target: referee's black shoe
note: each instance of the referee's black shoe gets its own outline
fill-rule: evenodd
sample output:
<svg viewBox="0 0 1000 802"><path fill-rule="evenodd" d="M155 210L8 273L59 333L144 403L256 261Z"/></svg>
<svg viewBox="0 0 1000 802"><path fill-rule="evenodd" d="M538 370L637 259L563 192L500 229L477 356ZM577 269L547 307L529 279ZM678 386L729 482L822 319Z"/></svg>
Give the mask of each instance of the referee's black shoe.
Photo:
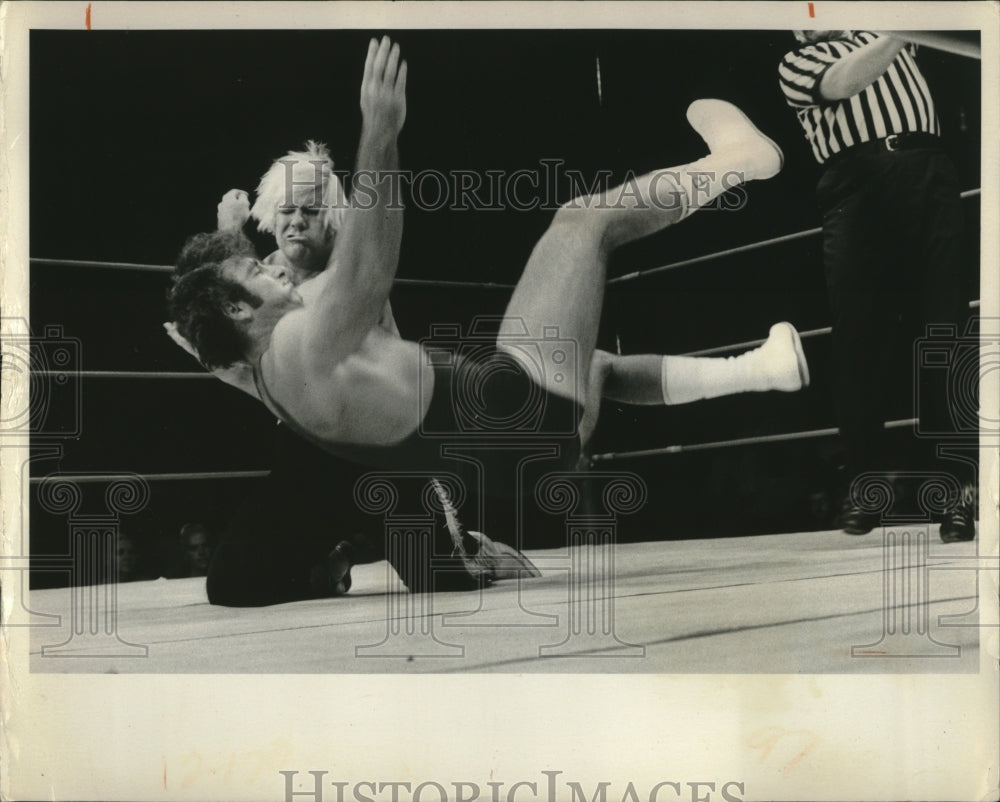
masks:
<svg viewBox="0 0 1000 802"><path fill-rule="evenodd" d="M940 527L940 538L943 543L949 543L974 540L975 534L975 519L977 508L977 495L976 488L970 484L966 484L963 488L960 496L955 506L943 515Z"/></svg>
<svg viewBox="0 0 1000 802"><path fill-rule="evenodd" d="M847 535L861 535L868 534L879 522L879 514L862 509L848 496L844 500L838 520L838 525Z"/></svg>

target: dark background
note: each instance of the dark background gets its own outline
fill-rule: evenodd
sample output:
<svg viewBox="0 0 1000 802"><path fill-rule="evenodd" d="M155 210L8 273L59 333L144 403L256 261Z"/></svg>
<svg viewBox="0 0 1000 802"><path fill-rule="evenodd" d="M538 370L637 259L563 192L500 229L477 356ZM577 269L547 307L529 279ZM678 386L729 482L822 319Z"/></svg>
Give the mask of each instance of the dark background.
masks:
<svg viewBox="0 0 1000 802"><path fill-rule="evenodd" d="M358 90L368 37L382 31L106 32L33 31L30 43L31 257L170 264L186 236L215 226L215 203L231 186L252 190L272 159L312 138L328 142L339 169L351 169L360 125ZM737 103L786 151L786 169L774 181L749 186L749 203L737 212L709 211L615 255L613 276L819 225L813 191L819 172L797 122L778 89L776 65L794 40L788 32L554 31L394 31L410 66L407 122L399 145L404 169L537 170L542 159L556 158L588 175L605 168L616 175L684 164L706 150L683 116L696 97L720 97ZM62 443L62 457L33 462L32 475L86 471L147 473L268 468L273 421L257 403L211 380L88 379L60 388L39 431L69 431L78 417L80 433L34 441ZM626 353L686 351L766 336L768 324L787 318L803 331L829 323L817 237L680 269L608 289L601 343ZM653 494L646 511L622 522L622 537L662 539L826 527L837 460L836 440L828 439L617 462L614 467L642 472ZM79 367L89 370L194 370L198 367L163 335L165 274L35 265L31 271L31 325L37 336L53 323L80 342ZM607 406L595 451L636 449L835 425L826 369L829 337L806 340L814 384L805 394L734 397L673 409ZM552 212L420 211L408 206L399 277L513 283ZM935 95L948 149L959 167L963 189L979 187L980 62L923 48L918 59ZM205 518L221 524L253 485L249 482L155 483L148 509L122 524L147 544L171 539L182 521ZM508 290L397 287L391 299L404 337L421 338L435 321L468 323L474 313L502 313ZM33 500L34 553L65 553L66 519L42 512ZM968 200L968 297L978 297L978 199ZM905 355L892 399L893 417L910 417L914 396ZM539 531L537 545L556 545L562 532Z"/></svg>

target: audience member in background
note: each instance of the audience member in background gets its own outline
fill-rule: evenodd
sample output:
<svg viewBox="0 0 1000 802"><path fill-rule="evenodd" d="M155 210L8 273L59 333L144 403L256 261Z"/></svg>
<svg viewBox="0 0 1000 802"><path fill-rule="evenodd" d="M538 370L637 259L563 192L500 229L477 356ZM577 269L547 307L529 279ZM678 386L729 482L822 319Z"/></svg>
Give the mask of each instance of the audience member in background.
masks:
<svg viewBox="0 0 1000 802"><path fill-rule="evenodd" d="M147 554L140 544L131 536L123 532L119 532L116 544L115 560L117 568L117 582L128 582L155 579L160 574L150 568Z"/></svg>
<svg viewBox="0 0 1000 802"><path fill-rule="evenodd" d="M180 529L180 537L188 575L194 577L207 575L214 550L214 540L212 532L205 524L199 522L185 523Z"/></svg>

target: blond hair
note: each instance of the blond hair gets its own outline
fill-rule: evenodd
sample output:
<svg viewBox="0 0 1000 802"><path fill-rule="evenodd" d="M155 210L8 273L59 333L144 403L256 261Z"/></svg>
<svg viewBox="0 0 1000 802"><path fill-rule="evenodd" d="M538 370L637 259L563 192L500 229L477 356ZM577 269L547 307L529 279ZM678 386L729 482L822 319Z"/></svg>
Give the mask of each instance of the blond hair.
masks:
<svg viewBox="0 0 1000 802"><path fill-rule="evenodd" d="M324 224L328 230L336 230L341 226L348 203L341 181L333 171L334 164L326 144L308 140L303 151L289 151L284 158L276 159L268 171L263 175L257 188L257 197L250 214L258 221L258 231L275 233L277 209L282 205L291 204L292 200L287 194L293 185L289 180L289 169L295 186L303 186L312 178L319 176L322 187L322 203Z"/></svg>

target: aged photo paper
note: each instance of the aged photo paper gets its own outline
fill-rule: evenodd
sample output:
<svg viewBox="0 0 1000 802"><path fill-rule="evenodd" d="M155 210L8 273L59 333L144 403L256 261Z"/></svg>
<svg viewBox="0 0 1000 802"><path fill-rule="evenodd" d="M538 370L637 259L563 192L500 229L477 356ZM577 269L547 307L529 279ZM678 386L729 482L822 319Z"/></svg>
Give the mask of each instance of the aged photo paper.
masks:
<svg viewBox="0 0 1000 802"><path fill-rule="evenodd" d="M1000 7L997 3L689 2L106 2L0 3L0 341L3 357L0 427L0 733L3 800L738 802L753 800L986 800L1000 795L998 500L1000 481ZM365 335L418 343L422 373L454 392L456 442L430 411L408 430L466 469L396 468L330 454L273 398L264 351L248 356L255 325L283 303L306 315L350 259L340 249L367 198L385 214L359 250L391 271L380 296L364 273L357 286L372 308ZM854 219L872 237L898 223L927 240L852 251L845 263L888 264L896 284L875 289L888 332L862 344L884 367L844 392L842 340L851 318L838 304L832 219L855 196L828 178L859 153L854 179L872 184L874 154L934 151L931 213L905 191ZM197 281L247 271L217 306L246 333L232 368L213 377L186 350L211 338L186 317L181 247L200 231L219 250L198 252ZM841 55L889 42L905 55L870 111L850 86L836 115L810 118L819 79ZM851 475L839 420L854 407L881 409L886 444L902 463ZM337 364L373 411L361 427L388 420L404 363L364 363L360 344ZM467 388L460 367L476 362L503 374L527 370L530 405L493 419L484 372ZM925 326L918 311L961 295L962 323ZM304 164L345 192L302 201ZM917 263L953 265L939 285L919 286ZM299 275L318 242L323 263L318 276ZM876 179L888 186L908 179L894 167ZM827 45L823 34L851 34L850 45ZM536 333L530 310L554 316Z"/></svg>

